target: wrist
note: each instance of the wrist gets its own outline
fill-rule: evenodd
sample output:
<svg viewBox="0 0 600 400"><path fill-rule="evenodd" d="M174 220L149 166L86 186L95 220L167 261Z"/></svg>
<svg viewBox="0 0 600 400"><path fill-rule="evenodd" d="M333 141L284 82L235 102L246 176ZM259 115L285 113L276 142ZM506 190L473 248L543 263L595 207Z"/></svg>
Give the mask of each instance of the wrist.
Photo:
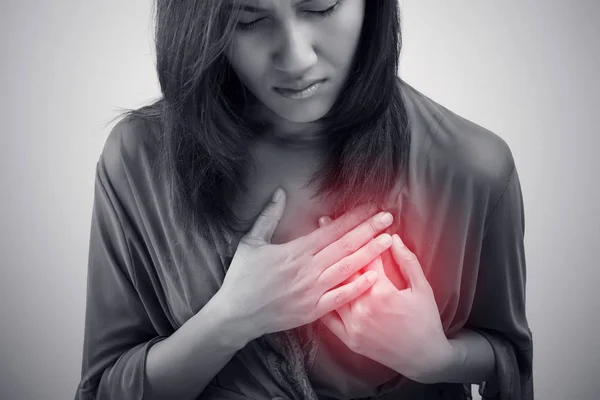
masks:
<svg viewBox="0 0 600 400"><path fill-rule="evenodd" d="M242 349L246 344L262 335L258 325L252 322L247 314L244 313L241 307L236 306L224 292L218 291L213 297L207 305L211 304L211 309L215 311L213 313L222 329L223 334L222 338L224 346L233 346Z"/></svg>
<svg viewBox="0 0 600 400"><path fill-rule="evenodd" d="M435 367L424 376L424 383L476 383L488 380L494 374L495 368L495 356L492 348L487 339L480 334L469 329L463 328L454 334L451 338L447 339L448 345L445 350L439 353L440 357L436 359Z"/></svg>
<svg viewBox="0 0 600 400"><path fill-rule="evenodd" d="M434 362L431 363L432 367L421 375L420 383L430 384L437 383L448 382L450 379L450 372L456 369L461 365L465 355L463 354L460 346L455 346L450 338L450 340L446 340L436 353L434 358Z"/></svg>

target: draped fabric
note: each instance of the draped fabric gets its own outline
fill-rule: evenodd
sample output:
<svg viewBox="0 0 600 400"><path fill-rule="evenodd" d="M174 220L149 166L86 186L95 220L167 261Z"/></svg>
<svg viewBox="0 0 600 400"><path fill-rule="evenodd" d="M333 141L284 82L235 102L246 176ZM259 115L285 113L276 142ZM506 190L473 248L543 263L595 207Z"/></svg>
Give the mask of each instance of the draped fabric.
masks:
<svg viewBox="0 0 600 400"><path fill-rule="evenodd" d="M532 336L525 313L525 290L524 207L518 172L509 147L499 136L461 117L399 80L409 118L411 139L408 164L403 177L390 193L387 208L396 217L388 233L398 233L418 258L434 293L444 330L449 336L463 328L477 331L489 341L495 353L496 373L493 379L480 385L483 398L502 400L533 400L532 364L533 358ZM151 346L171 335L206 304L221 287L232 255L195 233L178 230L167 196L166 182L151 172L156 156L160 126L139 118L127 117L112 129L97 164L90 238L84 340L81 379L75 394L75 400L144 399L146 356ZM321 400L369 398L388 399L470 399L469 385L445 383L426 385L411 381L395 371L351 351L317 321L292 330L265 335L250 342L229 361L198 398L203 399L260 399ZM302 201L290 204L290 213L297 212L303 224L292 225L291 219L283 218L277 231L302 235L318 227L317 218L322 210ZM235 250L234 239L229 250Z"/></svg>

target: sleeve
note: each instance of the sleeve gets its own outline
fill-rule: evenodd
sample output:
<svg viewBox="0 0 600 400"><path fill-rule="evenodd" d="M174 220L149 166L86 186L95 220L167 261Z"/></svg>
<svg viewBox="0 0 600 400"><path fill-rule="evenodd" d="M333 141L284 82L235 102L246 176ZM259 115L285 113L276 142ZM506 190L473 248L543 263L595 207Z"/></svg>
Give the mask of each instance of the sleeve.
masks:
<svg viewBox="0 0 600 400"><path fill-rule="evenodd" d="M89 250L84 338L81 379L76 390L75 400L138 400L143 399L146 355L152 345L167 337L158 335L151 322L134 285L135 280L128 271L134 271L125 234L111 198L116 199L108 180L103 179L101 170L97 168L96 173Z"/></svg>
<svg viewBox="0 0 600 400"><path fill-rule="evenodd" d="M518 174L513 162L513 168L503 193L485 224L474 303L467 323L468 327L484 336L490 343L495 355L496 370L494 378L480 384L479 393L483 399L508 400L533 400L533 386L532 369L533 355L532 334L527 321L525 304L526 296L526 264L524 244L525 220L522 193Z"/></svg>

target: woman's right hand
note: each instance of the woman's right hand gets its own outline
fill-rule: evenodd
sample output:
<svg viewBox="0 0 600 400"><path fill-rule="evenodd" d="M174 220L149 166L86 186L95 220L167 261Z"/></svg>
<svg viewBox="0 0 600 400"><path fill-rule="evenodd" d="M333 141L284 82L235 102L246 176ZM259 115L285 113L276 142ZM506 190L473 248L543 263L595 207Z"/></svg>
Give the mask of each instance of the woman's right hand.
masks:
<svg viewBox="0 0 600 400"><path fill-rule="evenodd" d="M377 278L376 272L369 271L354 281L344 284L347 279L369 264L391 245L391 238L389 234L375 235L390 225L392 221L383 222L380 218L383 213L375 214L377 210L373 205L360 206L342 216L326 226L321 227L309 234L283 244L271 244L271 238L282 216L285 205L285 191L278 189L281 195L280 200L272 200L263 210L248 233L241 239L219 292L226 301L229 312L245 321L254 338L270 333L294 328L314 321L327 313L356 298L370 288Z"/></svg>

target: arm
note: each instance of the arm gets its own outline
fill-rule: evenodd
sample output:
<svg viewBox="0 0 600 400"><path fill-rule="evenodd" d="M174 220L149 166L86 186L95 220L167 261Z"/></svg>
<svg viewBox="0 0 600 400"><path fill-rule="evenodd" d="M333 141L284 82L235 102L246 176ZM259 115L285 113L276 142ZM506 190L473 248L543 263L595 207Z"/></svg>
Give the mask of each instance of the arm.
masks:
<svg viewBox="0 0 600 400"><path fill-rule="evenodd" d="M470 329L462 328L448 339L452 350L444 362L440 364L440 369L431 373L423 382L428 384L445 382L450 383L478 383L492 378L495 371L495 358L493 350L489 342L480 334Z"/></svg>
<svg viewBox="0 0 600 400"><path fill-rule="evenodd" d="M436 371L432 371L423 381L427 383L449 382L454 383L473 383L484 382L480 392L484 399L533 400L532 368L532 338L525 315L525 276L524 237L524 220L522 196L517 171L513 168L505 189L485 227L479 272L473 308L466 326L449 339L449 349Z"/></svg>
<svg viewBox="0 0 600 400"><path fill-rule="evenodd" d="M152 347L147 357L146 371L147 383L146 391L151 394L148 399L194 399L198 397L211 380L231 359L237 351L241 349L252 339L252 335L247 331L248 323L243 323L241 319L235 318L229 313L225 313L225 304L217 294L201 310L170 337Z"/></svg>
<svg viewBox="0 0 600 400"><path fill-rule="evenodd" d="M480 393L484 399L517 400L533 400L532 364L533 360L533 339L528 324L525 305L526 291L526 263L524 245L524 235L525 225L523 201L519 177L513 161L511 172L502 195L495 206L485 225L473 307L465 327L473 330L481 335L489 342L495 357L495 370L492 376L484 381L480 388Z"/></svg>
<svg viewBox="0 0 600 400"><path fill-rule="evenodd" d="M81 379L75 395L75 400L133 400L161 398L172 398L191 399L200 394L209 382L250 338L241 328L249 325L238 322L240 318L234 317L223 307L224 303L217 295L197 314L174 333L170 335L168 321L149 318L148 309L159 306L143 302L138 293L133 261L141 258L132 256L118 215L122 210L101 162L97 170L90 239L83 355Z"/></svg>

